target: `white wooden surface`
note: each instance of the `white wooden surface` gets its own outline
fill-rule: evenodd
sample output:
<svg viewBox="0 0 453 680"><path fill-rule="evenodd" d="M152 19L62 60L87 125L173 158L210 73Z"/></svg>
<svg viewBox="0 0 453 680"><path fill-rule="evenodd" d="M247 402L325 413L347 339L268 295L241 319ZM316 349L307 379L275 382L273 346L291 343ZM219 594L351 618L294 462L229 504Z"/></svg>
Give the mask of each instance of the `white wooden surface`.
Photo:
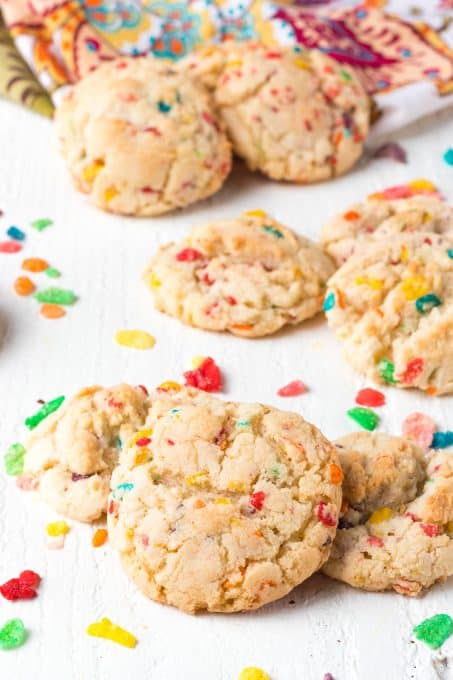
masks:
<svg viewBox="0 0 453 680"><path fill-rule="evenodd" d="M181 237L192 224L222 216L233 216L247 209L264 208L298 232L316 237L325 218L374 190L421 176L432 178L453 201L453 169L442 162L442 153L453 141L451 109L398 135L411 160L407 166L384 160L362 163L354 172L334 182L307 187L273 184L238 167L226 187L215 199L163 219L124 219L99 212L73 190L57 152L51 123L4 101L0 103L0 206L6 213L0 221L1 236L11 223L26 228L32 219L49 215L56 224L41 234L27 228L27 241L22 255L0 255L0 310L3 340L0 349L0 451L24 436L23 419L37 409L36 400L68 394L87 384L126 381L154 386L165 379L179 379L194 355L212 355L221 364L227 379L225 397L247 401L258 400L300 412L332 438L355 429L344 413L364 382L341 360L340 349L321 318L264 340L247 340L190 329L154 311L150 294L140 279L143 268L158 244ZM94 551L90 543L92 528L73 523L63 551L51 551L45 548L44 527L56 515L16 488L12 479L0 474L0 582L30 567L44 576L38 599L31 602L0 602L0 623L14 616L22 616L30 635L24 648L0 654L0 680L117 680L133 676L140 680L235 680L242 667L253 664L267 670L273 680L321 680L328 670L339 680L424 680L453 678L453 668L436 672L431 661L436 654L410 637L413 625L438 612L453 612L453 583L438 587L421 599L405 599L395 594L366 594L316 576L281 601L254 614L190 616L146 600L126 578L109 546ZM23 256L42 256L64 273L58 284L75 290L81 298L64 319L51 321L39 318L37 301L18 298L11 290ZM390 388L387 392L388 405L381 410L383 431L399 433L403 417L418 409L433 414L441 428L453 428L452 398L434 399ZM86 625L104 615L135 633L140 642L134 651L85 635ZM148 329L158 340L153 350L142 353L115 345L113 337L118 328ZM311 387L308 395L286 400L276 397L276 389L298 376ZM453 642L451 638L442 649L453 667Z"/></svg>

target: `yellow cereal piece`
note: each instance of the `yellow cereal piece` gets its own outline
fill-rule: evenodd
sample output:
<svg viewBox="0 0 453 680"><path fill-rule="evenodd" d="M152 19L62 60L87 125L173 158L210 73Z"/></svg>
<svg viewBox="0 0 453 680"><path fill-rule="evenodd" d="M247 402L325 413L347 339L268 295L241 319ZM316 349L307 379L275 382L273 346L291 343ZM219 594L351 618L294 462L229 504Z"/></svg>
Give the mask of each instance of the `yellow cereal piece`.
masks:
<svg viewBox="0 0 453 680"><path fill-rule="evenodd" d="M182 388L180 384L176 382L172 381L165 381L159 385L157 389L161 391L169 392L171 391L175 392L179 392Z"/></svg>
<svg viewBox="0 0 453 680"><path fill-rule="evenodd" d="M56 537L66 535L70 530L69 525L64 521L56 521L47 525L46 530L48 535L52 537Z"/></svg>
<svg viewBox="0 0 453 680"><path fill-rule="evenodd" d="M257 209L253 210L247 211L243 213L244 216L257 217L266 217L267 213L263 210L259 209Z"/></svg>
<svg viewBox="0 0 453 680"><path fill-rule="evenodd" d="M226 68L239 68L243 65L243 61L239 59L235 59L237 60L232 60L227 62L226 64Z"/></svg>
<svg viewBox="0 0 453 680"><path fill-rule="evenodd" d="M151 437L153 430L150 428L146 428L148 429L143 429L138 431L133 435L129 441L129 446L134 446L138 440L145 438Z"/></svg>
<svg viewBox="0 0 453 680"><path fill-rule="evenodd" d="M148 278L148 284L151 289L155 289L161 286L161 282L157 277L154 272L151 272Z"/></svg>
<svg viewBox="0 0 453 680"><path fill-rule="evenodd" d="M423 214L423 218L422 219L423 223L426 223L432 220L432 215L429 213L427 212Z"/></svg>
<svg viewBox="0 0 453 680"><path fill-rule="evenodd" d="M379 524L390 519L393 515L393 509L386 507L380 509L373 512L369 518L368 521L369 524Z"/></svg>
<svg viewBox="0 0 453 680"><path fill-rule="evenodd" d="M302 278L303 274L301 269L299 268L295 268L294 273L295 278Z"/></svg>
<svg viewBox="0 0 453 680"><path fill-rule="evenodd" d="M89 183L93 182L93 181L99 172L104 166L104 162L101 160L96 160L92 164L85 167L82 173L82 176L85 181Z"/></svg>
<svg viewBox="0 0 453 680"><path fill-rule="evenodd" d="M237 518L231 518L230 521L230 525L233 526L239 526L243 523Z"/></svg>
<svg viewBox="0 0 453 680"><path fill-rule="evenodd" d="M187 477L185 482L190 486L200 486L204 485L209 481L208 474L207 470L202 472L196 473Z"/></svg>
<svg viewBox="0 0 453 680"><path fill-rule="evenodd" d="M115 335L115 341L120 345L141 350L146 350L153 347L155 343L155 338L147 332L140 330L120 330Z"/></svg>
<svg viewBox="0 0 453 680"><path fill-rule="evenodd" d="M224 505L231 504L231 500L230 499L221 497L214 500L214 503L218 505Z"/></svg>
<svg viewBox="0 0 453 680"><path fill-rule="evenodd" d="M412 301L428 293L430 289L428 283L424 277L408 277L401 282L401 287L406 300Z"/></svg>
<svg viewBox="0 0 453 680"><path fill-rule="evenodd" d="M243 669L239 675L238 680L271 680L270 676L263 670L256 667L248 667Z"/></svg>
<svg viewBox="0 0 453 680"><path fill-rule="evenodd" d="M383 281L379 279L366 277L362 276L358 276L355 281L356 285L367 285L373 289L374 290L378 290L382 289L383 285Z"/></svg>
<svg viewBox="0 0 453 680"><path fill-rule="evenodd" d="M147 462L149 455L149 449L145 447L144 446L135 456L134 462L136 465L140 465L146 462Z"/></svg>
<svg viewBox="0 0 453 680"><path fill-rule="evenodd" d="M232 481L228 483L228 490L239 493L246 493L247 491L247 486L244 482L236 481Z"/></svg>
<svg viewBox="0 0 453 680"><path fill-rule="evenodd" d="M310 65L303 59L299 57L294 59L293 63L299 68L305 70L310 71L311 69Z"/></svg>
<svg viewBox="0 0 453 680"><path fill-rule="evenodd" d="M401 262L406 262L408 259L408 250L406 245L404 245L401 247L401 251L400 258Z"/></svg>
<svg viewBox="0 0 453 680"><path fill-rule="evenodd" d="M407 184L410 188L416 191L437 191L437 187L430 181L423 178L419 178L411 181Z"/></svg>
<svg viewBox="0 0 453 680"><path fill-rule="evenodd" d="M113 198L119 194L119 191L113 186L111 186L104 190L103 199L106 203L109 203Z"/></svg>
<svg viewBox="0 0 453 680"><path fill-rule="evenodd" d="M91 636L98 637L110 640L114 642L133 649L136 646L137 640L134 635L121 627L112 623L108 618L102 618L99 622L95 622L89 625L86 630L86 633Z"/></svg>
<svg viewBox="0 0 453 680"><path fill-rule="evenodd" d="M196 356L191 359L191 363L192 369L196 369L202 364L206 357L204 356Z"/></svg>

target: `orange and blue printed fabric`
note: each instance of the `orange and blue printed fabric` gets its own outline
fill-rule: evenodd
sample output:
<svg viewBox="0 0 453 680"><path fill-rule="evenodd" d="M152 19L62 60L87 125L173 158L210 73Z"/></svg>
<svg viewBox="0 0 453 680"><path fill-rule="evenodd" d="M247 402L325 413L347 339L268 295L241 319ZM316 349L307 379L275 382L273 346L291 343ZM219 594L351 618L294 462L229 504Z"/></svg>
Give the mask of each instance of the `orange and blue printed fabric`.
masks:
<svg viewBox="0 0 453 680"><path fill-rule="evenodd" d="M366 0L362 2L342 2L338 0L312 0L292 2L283 0L94 0L0 0L5 22L19 52L44 89L53 96L64 85L77 81L101 63L118 55L153 55L176 60L203 43L259 38L269 45L298 45L322 50L338 61L356 67L369 94L389 92L410 84L428 80L434 83L438 96L453 93L453 52L448 43L453 44L453 0L430 0L430 4L419 0L421 7L409 7L407 0ZM431 6L429 11L423 8L427 3Z"/></svg>

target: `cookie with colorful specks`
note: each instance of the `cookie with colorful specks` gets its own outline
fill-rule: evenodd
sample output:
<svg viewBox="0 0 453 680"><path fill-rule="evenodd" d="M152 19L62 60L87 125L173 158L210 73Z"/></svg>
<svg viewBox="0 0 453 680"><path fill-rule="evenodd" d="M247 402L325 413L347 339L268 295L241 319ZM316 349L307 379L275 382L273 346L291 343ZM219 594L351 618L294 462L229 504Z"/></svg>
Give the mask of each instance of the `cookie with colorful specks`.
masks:
<svg viewBox="0 0 453 680"><path fill-rule="evenodd" d="M127 572L148 597L191 613L201 610L229 612L254 609L282 597L320 568L327 558L334 538L341 499L341 474L335 449L316 428L298 415L262 405L225 402L192 390L183 390L177 394L154 399L144 432L138 432L121 455L120 464L114 472L108 512L109 541L119 554Z"/></svg>
<svg viewBox="0 0 453 680"><path fill-rule="evenodd" d="M169 62L151 58L121 58L103 65L79 82L67 93L56 114L57 129L63 154L77 188L88 194L97 206L112 212L131 215L156 215L180 208L212 195L221 187L231 168L231 148L211 104L210 96L201 84L187 75L173 69Z"/></svg>
<svg viewBox="0 0 453 680"><path fill-rule="evenodd" d="M394 590L401 594L413 596L453 575L453 457L449 454L433 450L427 457L419 447L407 440L382 434L360 432L349 435L338 440L336 444L344 474L343 491L343 512L329 561L322 568L327 575L361 589L372 591Z"/></svg>
<svg viewBox="0 0 453 680"><path fill-rule="evenodd" d="M227 330L237 335L255 337L271 334L288 324L297 324L321 311L326 282L334 270L333 263L318 245L288 229L261 211L252 211L236 219L222 220L197 227L180 243L172 243L162 246L150 263L145 276L154 295L156 307L188 324L210 330L220 331Z"/></svg>

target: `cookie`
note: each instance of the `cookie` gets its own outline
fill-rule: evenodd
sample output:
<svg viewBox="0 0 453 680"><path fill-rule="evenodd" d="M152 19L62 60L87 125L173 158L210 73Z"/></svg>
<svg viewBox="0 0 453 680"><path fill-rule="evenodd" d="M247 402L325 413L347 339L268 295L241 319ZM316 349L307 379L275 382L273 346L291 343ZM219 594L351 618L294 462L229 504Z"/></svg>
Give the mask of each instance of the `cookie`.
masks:
<svg viewBox="0 0 453 680"><path fill-rule="evenodd" d="M24 474L35 478L39 496L59 513L80 521L91 522L106 513L111 473L117 462L121 441L142 425L148 415L149 399L144 389L123 384L111 388L93 387L84 388L61 406L59 410L45 419L32 433L27 443L24 464Z"/></svg>
<svg viewBox="0 0 453 680"><path fill-rule="evenodd" d="M154 295L156 307L190 325L210 330L220 331L227 330L235 334L250 337L264 336L275 332L287 324L297 324L321 311L326 282L334 270L332 262L316 244L290 230L260 211L253 211L235 219L222 220L197 227L180 243L171 243L160 248L150 263L145 276Z"/></svg>
<svg viewBox="0 0 453 680"><path fill-rule="evenodd" d="M324 304L329 324L343 343L346 358L358 372L378 383L395 385L402 388L415 387L432 393L444 394L453 392L453 240L433 233L417 233L372 241L343 265L329 281L327 294Z"/></svg>
<svg viewBox="0 0 453 680"><path fill-rule="evenodd" d="M372 591L394 590L401 594L412 596L417 595L437 582L441 582L453 574L453 457L448 453L433 451L425 457L422 450L410 441L384 434L362 432L346 436L336 442L344 474L343 491L343 514L329 561L322 568L327 575L361 589Z"/></svg>
<svg viewBox="0 0 453 680"><path fill-rule="evenodd" d="M230 44L225 50L211 48L203 60L203 51L188 60L188 73L199 74L201 81L214 88L214 99L236 154L244 159L251 170L258 170L273 179L304 183L328 179L349 170L362 154L363 144L369 130L370 100L353 71L331 59L318 50L303 50L299 47L269 47L257 42Z"/></svg>
<svg viewBox="0 0 453 680"><path fill-rule="evenodd" d="M316 428L297 414L284 412L265 405L225 402L192 390L183 390L178 395L155 398L144 431L139 431L121 455L120 462L113 475L108 512L109 541L119 552L125 570L148 597L192 613L201 610L225 612L254 609L282 597L320 568L327 558L335 534L341 497L341 474L335 449Z"/></svg>
<svg viewBox="0 0 453 680"><path fill-rule="evenodd" d="M439 200L428 196L416 196L408 199L392 200L385 200L369 198L365 202L354 204L343 213L332 218L323 228L321 232L321 242L327 252L340 267L351 255L357 252L372 239L390 238L398 234L422 231L453 235L453 208Z"/></svg>
<svg viewBox="0 0 453 680"><path fill-rule="evenodd" d="M99 207L112 212L131 215L156 215L182 207L211 195L221 187L231 168L231 148L213 110L209 94L200 83L171 67L168 62L150 58L123 58L104 64L73 87L63 100L56 114L56 122L63 155L78 189L90 195L93 202Z"/></svg>

